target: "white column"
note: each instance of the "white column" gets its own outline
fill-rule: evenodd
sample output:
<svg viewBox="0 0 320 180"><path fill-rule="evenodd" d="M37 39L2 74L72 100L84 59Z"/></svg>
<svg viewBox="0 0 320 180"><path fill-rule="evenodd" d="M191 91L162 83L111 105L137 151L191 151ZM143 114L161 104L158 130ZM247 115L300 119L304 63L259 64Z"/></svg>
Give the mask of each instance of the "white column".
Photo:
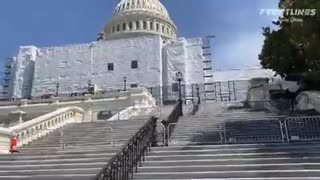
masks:
<svg viewBox="0 0 320 180"><path fill-rule="evenodd" d="M132 29L135 30L137 29L136 22L137 21L133 21L132 24Z"/></svg>
<svg viewBox="0 0 320 180"><path fill-rule="evenodd" d="M147 30L150 30L150 20L148 20L146 21L147 25Z"/></svg>
<svg viewBox="0 0 320 180"><path fill-rule="evenodd" d="M153 30L156 31L156 20L153 20Z"/></svg>

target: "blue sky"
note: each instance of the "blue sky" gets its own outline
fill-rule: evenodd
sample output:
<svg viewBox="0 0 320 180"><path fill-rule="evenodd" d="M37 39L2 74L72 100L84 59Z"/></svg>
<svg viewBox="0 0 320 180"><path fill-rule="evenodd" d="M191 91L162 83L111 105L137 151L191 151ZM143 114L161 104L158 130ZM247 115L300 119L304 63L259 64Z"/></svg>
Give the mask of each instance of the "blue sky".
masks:
<svg viewBox="0 0 320 180"><path fill-rule="evenodd" d="M242 68L248 65L255 65L259 64L257 56L261 49L263 42L263 38L261 28L265 26L270 26L272 20L276 17L264 16L259 14L261 8L265 9L276 8L279 0L162 0L163 4L167 7L171 17L178 27L180 36L187 37L196 37L208 35L215 35L216 37L213 43L213 51L214 65L216 69L227 69ZM1 61L7 57L16 55L19 47L23 45L50 46L88 42L95 40L97 33L101 31L112 14L113 9L116 4L116 0L0 0L0 57Z"/></svg>

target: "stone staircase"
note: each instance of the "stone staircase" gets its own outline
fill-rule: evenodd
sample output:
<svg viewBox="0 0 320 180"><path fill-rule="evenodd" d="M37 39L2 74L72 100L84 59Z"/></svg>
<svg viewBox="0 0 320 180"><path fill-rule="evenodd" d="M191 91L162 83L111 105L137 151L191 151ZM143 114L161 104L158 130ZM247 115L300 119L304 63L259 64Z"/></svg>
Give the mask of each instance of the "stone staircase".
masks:
<svg viewBox="0 0 320 180"><path fill-rule="evenodd" d="M235 110L228 112L224 112L221 110L211 111L210 109L207 111L203 111L198 113L194 116L184 117L181 118L176 126L175 130L172 135L170 143L171 145L198 144L221 144L228 138L224 136L223 133L225 129L229 131L231 130L235 132L232 133L244 133L248 130L248 126L243 129L240 128L243 122L250 121L251 125L253 121L257 121L257 126L252 128L263 128L269 132L271 132L273 127L258 127L262 121L277 120L281 117L273 113L259 112L250 112L243 110ZM208 106L210 107L214 106L213 104ZM200 108L209 108L203 106Z"/></svg>
<svg viewBox="0 0 320 180"><path fill-rule="evenodd" d="M172 180L176 179L183 180L219 180L297 180L320 179L320 144L315 142L290 144L284 143L276 138L281 137L281 132L273 130L277 125L279 119L284 118L276 114L261 112L253 112L245 110L233 110L227 111L222 109L220 104L206 104L201 106L198 114L194 116L184 117L179 121L171 138L170 147L153 147L148 155L142 165L134 175L134 180L161 180L159 179ZM236 141L231 141L229 137L235 137ZM234 133L226 135L225 131Z"/></svg>
<svg viewBox="0 0 320 180"><path fill-rule="evenodd" d="M29 144L19 148L20 153L9 155L0 155L0 179L47 179L57 180L62 179L94 179L95 175L106 165L109 159L119 152L121 146L144 125L147 119L132 119L129 121L125 120L108 122L106 121L101 122L75 123L69 124Z"/></svg>
<svg viewBox="0 0 320 180"><path fill-rule="evenodd" d="M191 145L164 147L154 147L147 157L145 161L134 176L134 180L155 180L160 179L171 180L175 179L184 180L193 180L206 178L210 180L295 180L320 179L320 144L243 144L241 145Z"/></svg>

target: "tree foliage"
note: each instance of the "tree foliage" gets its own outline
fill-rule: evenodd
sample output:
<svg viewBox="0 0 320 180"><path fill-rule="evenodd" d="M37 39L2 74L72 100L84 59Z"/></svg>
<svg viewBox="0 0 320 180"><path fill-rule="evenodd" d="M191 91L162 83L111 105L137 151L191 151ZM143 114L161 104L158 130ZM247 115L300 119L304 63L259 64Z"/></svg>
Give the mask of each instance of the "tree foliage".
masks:
<svg viewBox="0 0 320 180"><path fill-rule="evenodd" d="M280 0L279 5L279 9L316 9L316 14L313 16L297 16L284 13L282 17L279 18L279 22L275 24L279 27L273 30L269 27L263 28L263 34L265 38L264 44L261 52L259 55L262 67L274 70L285 79L294 74L298 74L305 79L308 79L309 82L312 81L313 85L318 83L320 86L320 77L318 77L320 69L320 0Z"/></svg>

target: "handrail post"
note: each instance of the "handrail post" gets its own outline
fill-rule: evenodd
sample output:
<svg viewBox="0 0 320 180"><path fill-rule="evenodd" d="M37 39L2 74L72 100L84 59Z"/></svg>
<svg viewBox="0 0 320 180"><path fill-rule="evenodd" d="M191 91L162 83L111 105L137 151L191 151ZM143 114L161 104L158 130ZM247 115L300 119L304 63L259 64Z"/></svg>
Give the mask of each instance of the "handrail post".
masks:
<svg viewBox="0 0 320 180"><path fill-rule="evenodd" d="M168 138L167 142L168 140L168 146L171 146L171 135L172 131L171 133L171 128L173 125L177 125L177 123L170 123L167 128L167 140Z"/></svg>

